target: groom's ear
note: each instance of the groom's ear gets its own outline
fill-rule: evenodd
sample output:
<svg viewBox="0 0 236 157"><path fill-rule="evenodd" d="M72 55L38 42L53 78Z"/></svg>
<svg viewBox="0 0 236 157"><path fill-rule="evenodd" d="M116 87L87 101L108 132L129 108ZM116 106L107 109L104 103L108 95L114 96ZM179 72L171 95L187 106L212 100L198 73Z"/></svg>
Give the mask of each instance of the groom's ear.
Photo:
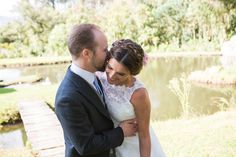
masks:
<svg viewBox="0 0 236 157"><path fill-rule="evenodd" d="M90 58L91 57L93 52L90 50L85 48L84 50L83 48L82 55L82 56L86 58Z"/></svg>

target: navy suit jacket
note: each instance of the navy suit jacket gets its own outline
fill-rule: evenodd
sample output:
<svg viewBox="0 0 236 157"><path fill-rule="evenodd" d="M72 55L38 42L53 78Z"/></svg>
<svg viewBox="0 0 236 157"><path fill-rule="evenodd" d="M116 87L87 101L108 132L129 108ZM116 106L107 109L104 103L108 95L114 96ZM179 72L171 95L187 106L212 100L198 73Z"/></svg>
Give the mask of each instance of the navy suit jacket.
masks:
<svg viewBox="0 0 236 157"><path fill-rule="evenodd" d="M91 85L81 77L74 73L68 68L67 72L57 91L55 103L55 111L63 129L64 136L66 149L65 154L66 157L109 157L110 149L114 148L122 144L124 137L122 129L120 127L114 128L114 124L110 118L109 114L103 103Z"/></svg>

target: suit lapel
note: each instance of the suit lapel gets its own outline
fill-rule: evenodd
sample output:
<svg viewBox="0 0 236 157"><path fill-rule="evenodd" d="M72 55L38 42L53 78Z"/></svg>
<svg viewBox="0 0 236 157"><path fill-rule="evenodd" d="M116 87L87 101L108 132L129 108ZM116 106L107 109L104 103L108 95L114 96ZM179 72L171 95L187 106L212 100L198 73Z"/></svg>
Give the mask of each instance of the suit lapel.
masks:
<svg viewBox="0 0 236 157"><path fill-rule="evenodd" d="M86 98L89 102L96 107L99 112L100 112L105 116L110 119L110 116L107 110L104 106L103 101L102 101L100 96L99 96L94 88L85 80L79 76L70 71L70 68L68 68L67 72L66 77L72 81L73 81L77 88L77 91ZM84 92L85 91L87 92Z"/></svg>

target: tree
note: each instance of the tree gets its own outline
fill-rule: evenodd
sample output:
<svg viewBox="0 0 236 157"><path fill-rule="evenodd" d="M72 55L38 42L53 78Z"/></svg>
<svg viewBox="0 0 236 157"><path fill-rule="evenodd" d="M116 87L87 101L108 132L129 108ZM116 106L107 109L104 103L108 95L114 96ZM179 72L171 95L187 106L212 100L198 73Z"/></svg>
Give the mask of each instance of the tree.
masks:
<svg viewBox="0 0 236 157"><path fill-rule="evenodd" d="M50 6L54 9L55 9L57 4L62 3L66 3L73 2L76 0L34 0L35 5L36 4L39 3L44 6Z"/></svg>

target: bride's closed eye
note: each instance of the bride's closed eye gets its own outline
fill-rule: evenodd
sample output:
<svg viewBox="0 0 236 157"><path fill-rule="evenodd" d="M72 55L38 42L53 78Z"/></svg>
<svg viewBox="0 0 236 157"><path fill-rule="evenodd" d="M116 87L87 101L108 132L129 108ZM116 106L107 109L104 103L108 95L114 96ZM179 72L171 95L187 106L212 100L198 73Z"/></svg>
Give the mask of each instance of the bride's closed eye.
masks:
<svg viewBox="0 0 236 157"><path fill-rule="evenodd" d="M108 64L107 63L107 68L110 70L112 70L112 67Z"/></svg>
<svg viewBox="0 0 236 157"><path fill-rule="evenodd" d="M122 73L118 73L118 72L116 73L120 76L125 76L127 74Z"/></svg>
<svg viewBox="0 0 236 157"><path fill-rule="evenodd" d="M122 77L128 75L126 73L120 72L116 72L114 73ZM108 65L107 63L107 69L110 70L114 70L109 63Z"/></svg>

